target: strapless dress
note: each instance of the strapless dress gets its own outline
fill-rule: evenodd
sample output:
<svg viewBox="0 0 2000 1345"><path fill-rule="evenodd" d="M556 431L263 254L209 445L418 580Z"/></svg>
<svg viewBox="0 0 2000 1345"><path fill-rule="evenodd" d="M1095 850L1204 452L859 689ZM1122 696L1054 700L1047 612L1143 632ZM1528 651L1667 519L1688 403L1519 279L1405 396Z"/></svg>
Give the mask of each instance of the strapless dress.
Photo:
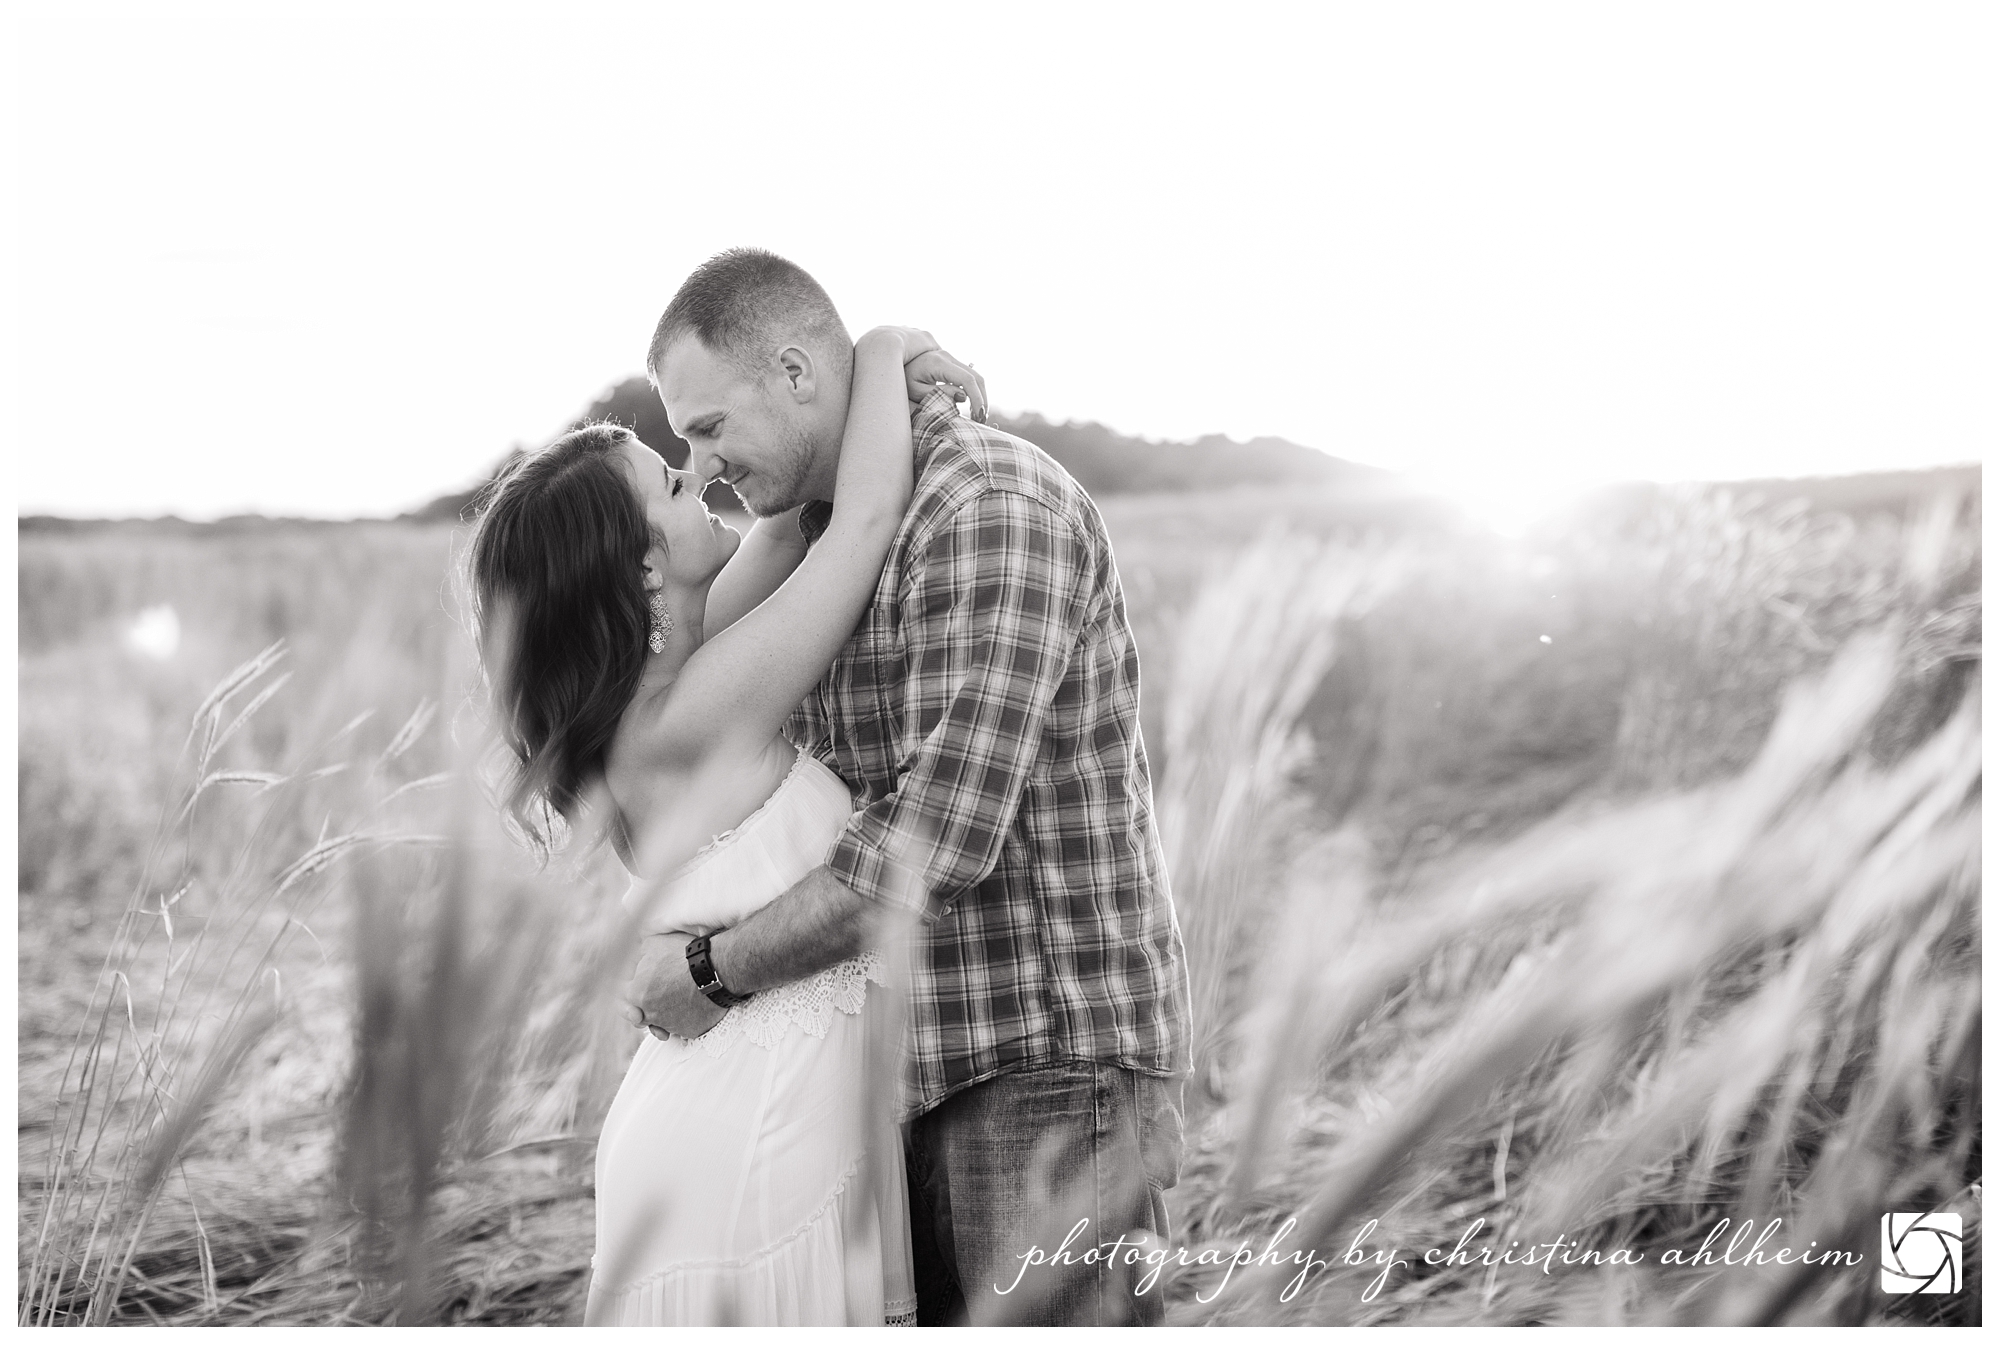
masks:
<svg viewBox="0 0 2000 1345"><path fill-rule="evenodd" d="M867 1040L896 1040L879 1015L889 1012L879 955L867 952L794 983L755 994L696 1040L643 1038L607 1117L596 1154L596 1248L585 1316L586 1325L914 1325L915 1316L904 1171L898 1130L879 1098L893 1093L894 1061L868 1059ZM705 933L740 922L820 864L851 813L849 790L831 770L803 752L770 798L738 827L709 843L672 876L646 917L648 930ZM890 1082L870 1081L871 1066Z"/></svg>

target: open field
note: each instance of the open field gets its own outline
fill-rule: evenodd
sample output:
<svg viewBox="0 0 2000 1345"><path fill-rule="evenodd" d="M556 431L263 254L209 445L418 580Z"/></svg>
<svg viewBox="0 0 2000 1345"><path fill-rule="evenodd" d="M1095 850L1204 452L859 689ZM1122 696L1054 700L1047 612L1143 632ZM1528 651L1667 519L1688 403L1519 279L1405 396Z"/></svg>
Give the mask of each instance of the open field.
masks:
<svg viewBox="0 0 2000 1345"><path fill-rule="evenodd" d="M1170 1196L1178 1243L1219 1254L1279 1234L1332 1260L1354 1245L1399 1256L1325 1268L1288 1293L1290 1275L1194 1267L1166 1280L1171 1321L1369 1323L1857 1322L1978 1320L1979 503L1976 490L1849 514L1694 490L1621 493L1511 543L1409 518L1375 529L1336 499L1261 490L1105 502L1143 658L1147 742L1199 1013L1186 1175ZM601 862L533 871L488 835L464 759L479 735L442 525L135 526L24 530L20 548L20 1238L24 1320L115 1323L574 1322L590 1255L590 1138L632 1044L604 1000L619 878ZM1965 1220L1966 1291L1897 1299L1876 1289L1875 1224L1884 1211L1937 1208ZM1784 1220L1775 1244L1859 1253L1859 1268L1674 1266L1721 1219ZM1473 1245L1635 1249L1636 1265L1424 1265L1481 1220ZM171 606L179 639L163 658L134 645L133 622Z"/></svg>

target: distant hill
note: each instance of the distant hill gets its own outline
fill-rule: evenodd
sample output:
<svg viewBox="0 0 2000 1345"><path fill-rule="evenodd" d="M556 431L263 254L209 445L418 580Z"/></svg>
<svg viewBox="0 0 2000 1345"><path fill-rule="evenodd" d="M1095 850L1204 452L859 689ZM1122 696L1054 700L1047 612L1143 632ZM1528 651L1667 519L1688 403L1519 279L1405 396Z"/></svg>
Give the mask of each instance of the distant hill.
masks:
<svg viewBox="0 0 2000 1345"><path fill-rule="evenodd" d="M1037 445L1057 460L1093 495L1135 494L1209 489L1224 485L1284 484L1379 486L1393 479L1391 473L1347 461L1276 437L1260 437L1241 444L1217 434L1190 442L1156 441L1124 435L1098 423L1073 421L1056 424L1033 412L1019 417L996 417L997 427Z"/></svg>
<svg viewBox="0 0 2000 1345"><path fill-rule="evenodd" d="M1297 486L1337 512L1380 513L1385 524L1429 514L1409 508L1431 499L1394 474L1270 436L1239 443L1217 434L1189 442L1149 440L1122 434L1097 422L1052 422L1033 412L997 418L998 427L1041 446L1095 496L1162 494L1236 486ZM1816 509L1857 514L1906 512L1912 502L1948 492L1980 498L1982 466L1976 463L1926 469L1720 483L1733 493L1776 501L1803 497ZM567 428L602 419L625 424L673 466L685 466L689 448L672 431L657 396L643 377L634 376L606 388ZM155 528L228 531L317 524L319 520L282 520L248 516L194 524L172 518L144 521ZM1594 491L1587 507L1644 510L1663 487L1637 482ZM475 489L449 493L399 517L403 521L457 522L478 493ZM49 532L103 526L99 521L29 515L18 520L21 532ZM711 508L736 512L742 507L728 488L717 484L706 496ZM490 477L523 448L519 446L496 462Z"/></svg>
<svg viewBox="0 0 2000 1345"><path fill-rule="evenodd" d="M689 453L687 444L672 432L664 407L644 376L633 376L605 389L562 432L596 421L612 421L626 426L673 467L684 467ZM415 521L457 521L484 486L444 495L401 517ZM711 508L741 509L740 504L728 488L717 485L704 495ZM519 445L500 459L488 475L488 481L525 448Z"/></svg>
<svg viewBox="0 0 2000 1345"><path fill-rule="evenodd" d="M1983 465L1975 463L1916 469L1816 477L1748 479L1709 483L1740 499L1758 498L1772 506L1802 499L1813 511L1845 513L1852 516L1881 515L1908 516L1912 508L1946 494L1981 502ZM1651 482L1628 482L1601 487L1571 504L1571 511L1605 513L1636 519L1654 508L1663 494L1680 487Z"/></svg>
<svg viewBox="0 0 2000 1345"><path fill-rule="evenodd" d="M1248 484L1377 485L1392 480L1391 473L1344 461L1278 438L1264 437L1240 444L1216 434L1191 442L1153 441L1121 434L1094 421L1054 423L1033 412L1016 417L996 417L997 427L1036 444L1058 461L1093 495L1168 492ZM566 430L593 421L610 420L627 426L674 467L686 466L689 446L672 431L658 397L643 377L634 376L605 389ZM415 520L456 520L476 496L477 489L445 495L403 517ZM705 497L712 508L741 510L730 490L717 484Z"/></svg>
<svg viewBox="0 0 2000 1345"><path fill-rule="evenodd" d="M1973 463L1933 468L1834 476L1752 480L1726 483L1729 489L1741 495L1758 494L1771 501L1804 497L1817 509L1857 513L1876 511L1906 512L1911 502L1926 501L1944 492L1979 498L1982 490L1982 464Z"/></svg>

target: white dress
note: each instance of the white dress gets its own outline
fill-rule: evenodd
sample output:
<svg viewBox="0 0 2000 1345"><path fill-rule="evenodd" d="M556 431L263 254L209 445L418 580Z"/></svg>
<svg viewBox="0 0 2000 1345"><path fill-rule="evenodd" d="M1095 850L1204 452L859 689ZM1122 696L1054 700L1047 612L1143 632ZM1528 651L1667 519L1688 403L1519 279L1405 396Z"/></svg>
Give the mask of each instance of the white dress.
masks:
<svg viewBox="0 0 2000 1345"><path fill-rule="evenodd" d="M890 1006L868 983L882 981L881 960L872 952L749 999L697 1040L643 1038L607 1117L596 1155L596 1250L585 1315L586 1325L904 1325L915 1321L903 1160L893 1115L868 1083L863 1030ZM708 845L674 876L646 921L650 929L705 933L739 922L820 864L851 811L849 792L834 773L803 752L776 791L745 823Z"/></svg>

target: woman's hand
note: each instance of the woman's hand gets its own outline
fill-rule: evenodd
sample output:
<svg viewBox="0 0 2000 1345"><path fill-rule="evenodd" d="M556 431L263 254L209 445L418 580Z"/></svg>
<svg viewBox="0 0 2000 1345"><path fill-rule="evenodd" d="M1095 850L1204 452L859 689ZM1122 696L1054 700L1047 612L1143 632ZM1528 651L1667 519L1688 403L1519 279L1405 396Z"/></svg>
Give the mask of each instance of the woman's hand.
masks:
<svg viewBox="0 0 2000 1345"><path fill-rule="evenodd" d="M989 409L983 377L969 365L963 364L941 349L926 352L905 362L905 375L912 400L920 400L932 387L943 387L952 393L954 402L968 399L971 419L986 422Z"/></svg>
<svg viewBox="0 0 2000 1345"><path fill-rule="evenodd" d="M942 387L954 393L954 402L969 400L971 419L985 422L989 409L983 377L968 364L962 363L941 348L935 338L927 331L909 327L881 326L863 335L862 341L892 339L901 342L907 389L910 400L919 401L935 387Z"/></svg>

